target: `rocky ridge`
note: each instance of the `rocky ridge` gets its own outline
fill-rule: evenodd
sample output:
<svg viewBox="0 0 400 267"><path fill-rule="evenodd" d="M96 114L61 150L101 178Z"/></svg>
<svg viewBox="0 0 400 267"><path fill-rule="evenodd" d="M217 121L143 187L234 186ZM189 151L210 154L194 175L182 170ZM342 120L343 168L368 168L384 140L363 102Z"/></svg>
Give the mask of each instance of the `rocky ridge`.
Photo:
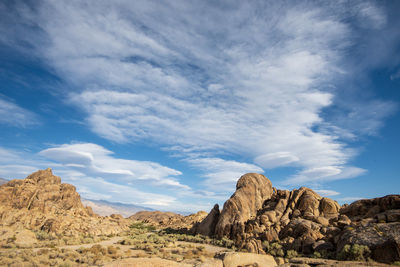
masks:
<svg viewBox="0 0 400 267"><path fill-rule="evenodd" d="M150 211L140 211L127 218L130 220L135 221L140 221L144 223L150 224L159 228L166 228L170 227L174 228L178 228L184 232L192 228L194 224L201 222L207 216L207 212L204 211L200 211L196 213L185 216L172 212Z"/></svg>
<svg viewBox="0 0 400 267"><path fill-rule="evenodd" d="M311 255L316 252L329 257L341 257L346 245L359 245L368 246L369 251L367 256L377 261L389 263L400 260L400 195L394 195L368 200L361 200L342 207L334 200L322 197L310 189L304 187L290 191L273 188L270 181L261 174L250 173L243 176L238 180L235 193L225 203L221 213L216 205L206 218L191 229L192 233L205 234L219 238L226 237L232 239L239 248L243 248L251 252L262 254L268 253L268 244L274 243L284 251L292 250L305 255Z"/></svg>
<svg viewBox="0 0 400 267"><path fill-rule="evenodd" d="M42 231L62 236L92 235L91 236L116 234L128 229L129 222L123 219L122 216L114 215L107 217L97 216L90 207L84 207L81 202L80 197L73 185L61 183L61 178L52 174L52 169L47 169L38 171L21 180L12 180L0 186L0 228L3 233L3 237L7 236L6 232L16 232L25 229L36 231Z"/></svg>

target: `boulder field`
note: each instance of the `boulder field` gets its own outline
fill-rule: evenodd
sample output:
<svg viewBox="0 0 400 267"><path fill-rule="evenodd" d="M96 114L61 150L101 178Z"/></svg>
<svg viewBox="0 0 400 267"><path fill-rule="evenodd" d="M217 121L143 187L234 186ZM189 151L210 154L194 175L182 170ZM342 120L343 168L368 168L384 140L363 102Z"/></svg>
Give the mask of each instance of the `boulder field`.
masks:
<svg viewBox="0 0 400 267"><path fill-rule="evenodd" d="M18 179L12 180L0 186L0 229L3 233L2 237L7 236L7 232L12 234L23 230L42 231L62 236L86 236L107 235L116 234L129 229L129 222L125 220L119 215L114 215L106 217L99 216L94 213L90 207L84 207L81 202L80 197L73 185L61 183L61 178L52 174L52 169L47 169L38 171L21 180Z"/></svg>
<svg viewBox="0 0 400 267"><path fill-rule="evenodd" d="M254 253L265 254L265 243L278 243L285 251L294 250L305 255L310 255L316 252L327 255L339 255L346 245L359 245L368 246L371 252L371 258L376 261L390 263L400 260L400 195L390 195L380 198L360 200L348 205L341 206L334 200L320 196L311 189L303 187L291 191L287 190L280 190L272 187L270 180L261 174L249 173L244 175L238 180L235 193L225 203L221 212L216 204L206 218L202 222L196 223L190 231L194 234L201 234L219 238L227 237L235 241L236 246Z"/></svg>

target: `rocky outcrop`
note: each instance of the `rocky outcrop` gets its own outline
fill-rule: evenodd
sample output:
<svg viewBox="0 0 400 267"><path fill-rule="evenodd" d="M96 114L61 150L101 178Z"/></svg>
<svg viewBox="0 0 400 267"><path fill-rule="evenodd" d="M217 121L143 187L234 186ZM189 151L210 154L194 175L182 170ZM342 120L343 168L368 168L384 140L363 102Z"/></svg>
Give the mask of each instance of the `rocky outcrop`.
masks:
<svg viewBox="0 0 400 267"><path fill-rule="evenodd" d="M389 195L384 197L371 199L364 199L356 201L350 205L342 208L340 212L345 215L349 217L353 221L360 221L364 219L372 218L377 220L381 222L391 222L400 221L400 195Z"/></svg>
<svg viewBox="0 0 400 267"><path fill-rule="evenodd" d="M389 195L384 197L371 199L365 199L357 201L341 209L340 213L347 218L349 227L344 228L341 234L337 236L337 252L341 251L346 244L356 244L368 246L371 251L371 258L377 261L389 263L400 260L400 195Z"/></svg>
<svg viewBox="0 0 400 267"><path fill-rule="evenodd" d="M171 212L151 211L140 211L133 215L128 218L129 220L134 221L139 221L156 226L160 228L166 228L170 227L181 230L181 231L186 232L190 229L196 224L202 222L207 215L207 212L203 211L200 211L196 213L185 216L175 213Z"/></svg>
<svg viewBox="0 0 400 267"><path fill-rule="evenodd" d="M250 174L246 174L239 179L237 189L235 193L225 204L216 226L215 231L217 237L227 236L234 240L237 246L245 248L250 252L263 253L261 241L276 242L284 242L288 248L297 250L298 252L308 253L312 251L312 245L316 242L327 237L333 237L329 234L337 230L329 228L330 224L330 220L338 219L340 206L337 202L328 198L323 198L310 189L303 187L299 189L291 191L272 188L271 183L267 178L261 175Z"/></svg>
<svg viewBox="0 0 400 267"><path fill-rule="evenodd" d="M277 264L275 260L272 256L268 255L262 255L250 253L236 252L224 252L216 255L216 257L222 260L223 262L223 266L226 267L250 266L254 266L273 267L277 266Z"/></svg>
<svg viewBox="0 0 400 267"><path fill-rule="evenodd" d="M199 234L207 236L214 236L215 232L215 228L219 218L220 213L219 206L217 203L213 208L208 214L206 218L200 222L196 223L191 229L191 233L194 234Z"/></svg>
<svg viewBox="0 0 400 267"><path fill-rule="evenodd" d="M388 265L374 262L348 261L341 261L325 259L321 259L302 257L298 257L290 259L289 258L289 262L285 264L279 265L281 267L312 267L310 266L317 267L328 267L326 266L333 267L365 267L369 266L374 267L389 267L392 265Z"/></svg>
<svg viewBox="0 0 400 267"><path fill-rule="evenodd" d="M230 199L225 202L223 209L219 217L215 230L216 236L220 238L224 236L235 238L236 235L244 230L244 224L249 220L256 217L258 211L262 206L265 200L269 199L272 194L272 186L270 181L263 175L254 173L250 173L242 176L238 181L236 187L236 192L232 195Z"/></svg>
<svg viewBox="0 0 400 267"><path fill-rule="evenodd" d="M76 191L75 187L69 184L62 184L60 177L53 175L51 169L47 169L38 171L21 180L12 180L7 183L0 186L0 228L12 231L19 229L39 230L60 235L72 236L85 235L104 235L115 234L128 229L128 222L121 218L103 217L94 214L92 210L83 206L80 200L80 196Z"/></svg>
<svg viewBox="0 0 400 267"><path fill-rule="evenodd" d="M224 207L220 215L213 209L204 221L198 225L208 226L203 228L203 234L214 235L218 238L227 237L233 240L236 246L251 252L264 254L280 248L279 255L285 251L294 250L305 255L316 253L334 256L341 253L345 245L354 245L369 246L370 257L376 261L389 263L400 260L400 195L390 195L385 197L358 201L342 207L334 200L322 197L309 188L302 187L291 191L287 190L279 190L272 187L270 181L263 175L251 173L243 176L238 180L236 191L229 200L225 202ZM210 221L218 221L214 230ZM280 244L271 248L268 244ZM192 229L196 233L200 233L198 229Z"/></svg>

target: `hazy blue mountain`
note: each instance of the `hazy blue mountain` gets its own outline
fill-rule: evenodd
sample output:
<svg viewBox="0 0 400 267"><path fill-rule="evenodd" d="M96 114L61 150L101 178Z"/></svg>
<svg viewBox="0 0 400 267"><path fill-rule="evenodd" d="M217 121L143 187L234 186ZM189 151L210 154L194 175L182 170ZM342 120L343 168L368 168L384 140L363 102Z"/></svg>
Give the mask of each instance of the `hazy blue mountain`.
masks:
<svg viewBox="0 0 400 267"><path fill-rule="evenodd" d="M5 178L0 178L0 185L7 183L9 180L3 179Z"/></svg>
<svg viewBox="0 0 400 267"><path fill-rule="evenodd" d="M82 203L86 206L90 206L93 210L96 213L102 216L105 216L113 214L120 214L125 217L128 217L134 214L139 211L153 211L154 209L137 205L132 204L128 204L116 202L112 202L104 200L99 200L83 199L82 197Z"/></svg>

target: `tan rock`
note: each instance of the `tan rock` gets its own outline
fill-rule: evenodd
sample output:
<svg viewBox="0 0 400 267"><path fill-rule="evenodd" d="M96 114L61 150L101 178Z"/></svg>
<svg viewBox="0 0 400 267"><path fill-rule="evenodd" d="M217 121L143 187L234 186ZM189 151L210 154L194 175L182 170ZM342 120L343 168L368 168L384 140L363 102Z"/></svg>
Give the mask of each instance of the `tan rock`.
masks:
<svg viewBox="0 0 400 267"><path fill-rule="evenodd" d="M270 198L272 194L272 186L270 181L263 175L254 173L250 173L242 176L238 181L236 187L236 191L229 200L226 201L216 226L215 233L218 237L229 236L240 233L242 231L236 231L236 233L231 233L234 229L238 230L244 228L242 225L251 218L255 217L258 210L262 208L264 201Z"/></svg>
<svg viewBox="0 0 400 267"><path fill-rule="evenodd" d="M364 199L356 201L351 204L340 209L340 213L345 215L349 217L353 221L361 220L361 219L369 217L373 217L377 214L383 211L392 210L396 210L400 209L400 195L389 195L380 198L368 199Z"/></svg>
<svg viewBox="0 0 400 267"><path fill-rule="evenodd" d="M214 235L215 227L218 221L220 215L219 206L218 204L215 204L213 208L204 220L194 225L192 229L191 228L191 232L195 234L199 234L208 236L212 236Z"/></svg>
<svg viewBox="0 0 400 267"><path fill-rule="evenodd" d="M320 211L322 216L329 217L337 216L338 212L339 212L340 208L339 204L335 201L331 199L325 197L321 199L319 207L320 207Z"/></svg>
<svg viewBox="0 0 400 267"><path fill-rule="evenodd" d="M319 217L316 218L316 222L324 226L328 226L329 224L329 220L324 217L319 216Z"/></svg>
<svg viewBox="0 0 400 267"><path fill-rule="evenodd" d="M274 258L270 255L263 255L251 253L235 252L228 252L217 255L221 259L222 259L224 267L228 267L251 266L257 266L270 267L277 266L277 263L276 263Z"/></svg>
<svg viewBox="0 0 400 267"><path fill-rule="evenodd" d="M40 170L30 175L25 179L21 180L13 180L5 184L0 187L0 227L7 227L11 226L17 229L41 230L52 233L75 236L79 234L83 235L114 234L128 230L129 221L121 221L117 222L113 219L101 218L82 205L79 195L74 186L61 183L61 178L53 175L51 169Z"/></svg>
<svg viewBox="0 0 400 267"><path fill-rule="evenodd" d="M162 259L160 258L129 258L127 259L123 259L114 261L110 263L107 263L103 266L108 267L145 267L143 266L150 267L186 267L193 266L189 264L179 263L174 261Z"/></svg>

